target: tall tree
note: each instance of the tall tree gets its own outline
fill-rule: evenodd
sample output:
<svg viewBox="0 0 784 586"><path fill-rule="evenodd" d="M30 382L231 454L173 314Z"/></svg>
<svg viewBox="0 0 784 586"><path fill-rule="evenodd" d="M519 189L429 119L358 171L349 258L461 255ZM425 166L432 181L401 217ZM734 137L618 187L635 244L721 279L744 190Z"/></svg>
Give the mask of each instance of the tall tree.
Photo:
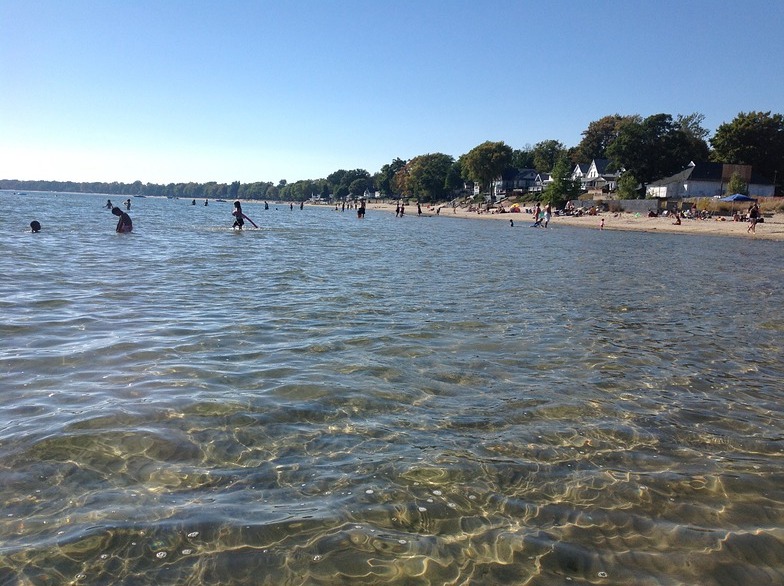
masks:
<svg viewBox="0 0 784 586"><path fill-rule="evenodd" d="M746 113L740 112L732 122L720 125L710 142L713 148L713 159L719 162L751 165L754 171L775 182L778 194L784 185L784 117L780 114L753 111Z"/></svg>
<svg viewBox="0 0 784 586"><path fill-rule="evenodd" d="M415 196L424 200L434 202L445 197L447 193L447 178L453 164L454 160L451 156L440 153L417 156L409 162L409 186Z"/></svg>
<svg viewBox="0 0 784 586"><path fill-rule="evenodd" d="M569 200L579 196L581 188L581 184L579 180L572 180L571 176L572 168L571 161L563 152L551 170L551 175L552 183L545 189L543 200L550 203L555 208L561 208Z"/></svg>
<svg viewBox="0 0 784 586"><path fill-rule="evenodd" d="M748 195L748 186L739 173L734 172L730 178L727 188L727 193L731 195L737 193L745 195Z"/></svg>
<svg viewBox="0 0 784 586"><path fill-rule="evenodd" d="M454 161L449 170L445 181L445 185L449 194L453 195L464 188L464 182L462 176L462 168L459 161Z"/></svg>
<svg viewBox="0 0 784 586"><path fill-rule="evenodd" d="M617 185L617 194L620 199L633 199L644 198L645 193L639 190L639 183L633 173L627 171L622 174L618 180Z"/></svg>
<svg viewBox="0 0 784 586"><path fill-rule="evenodd" d="M534 158L533 147L527 143L523 149L514 149L512 155L512 167L519 170L524 169L534 168Z"/></svg>
<svg viewBox="0 0 784 586"><path fill-rule="evenodd" d="M640 116L623 116L619 114L612 114L591 122L582 134L582 139L571 156L574 163L587 163L595 159L607 159L607 149L617 137L623 123L629 121L640 121Z"/></svg>
<svg viewBox="0 0 784 586"><path fill-rule="evenodd" d="M701 160L701 147L667 114L655 114L640 121L628 120L622 123L617 137L607 149L607 154L614 168L629 171L643 184L671 175L683 169L691 160Z"/></svg>
<svg viewBox="0 0 784 586"><path fill-rule="evenodd" d="M512 158L512 148L502 142L496 142L486 141L462 156L460 160L466 179L479 184L482 191L487 191L491 183L510 165Z"/></svg>
<svg viewBox="0 0 784 586"><path fill-rule="evenodd" d="M362 197L369 187L369 178L360 177L354 180L348 185L349 193L355 197Z"/></svg>
<svg viewBox="0 0 784 586"><path fill-rule="evenodd" d="M542 141L535 145L532 152L533 156L534 168L539 172L551 172L557 162L566 152L566 148L560 141L550 139Z"/></svg>
<svg viewBox="0 0 784 586"><path fill-rule="evenodd" d="M688 115L678 115L676 119L676 123L688 139L692 153L692 159L696 162L707 161L710 153L707 141L709 131L702 126L705 116L700 113L693 113Z"/></svg>
<svg viewBox="0 0 784 586"><path fill-rule="evenodd" d="M393 186L393 181L396 173L401 169L405 167L406 162L396 157L392 162L383 166L378 174L376 174L376 183L377 187L382 194L391 195L394 193Z"/></svg>

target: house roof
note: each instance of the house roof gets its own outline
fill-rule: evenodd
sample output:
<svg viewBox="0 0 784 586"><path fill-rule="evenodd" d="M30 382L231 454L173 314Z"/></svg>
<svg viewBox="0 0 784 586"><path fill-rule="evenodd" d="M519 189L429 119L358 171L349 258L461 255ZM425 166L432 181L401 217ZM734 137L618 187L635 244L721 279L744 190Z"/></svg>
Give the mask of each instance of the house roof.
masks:
<svg viewBox="0 0 784 586"><path fill-rule="evenodd" d="M507 181L511 181L516 179L520 180L525 179L533 179L536 175L536 171L533 169L519 169L509 168L504 171L501 176L502 180Z"/></svg>
<svg viewBox="0 0 784 586"><path fill-rule="evenodd" d="M603 175L606 174L606 170L609 163L609 159L594 159L593 162L599 175Z"/></svg>
<svg viewBox="0 0 784 586"><path fill-rule="evenodd" d="M664 186L675 182L696 181L722 182L724 164L713 162L701 162L699 163L692 163L685 169L671 176L650 183L650 186ZM770 181L758 174L752 171L750 183L758 185L771 185Z"/></svg>

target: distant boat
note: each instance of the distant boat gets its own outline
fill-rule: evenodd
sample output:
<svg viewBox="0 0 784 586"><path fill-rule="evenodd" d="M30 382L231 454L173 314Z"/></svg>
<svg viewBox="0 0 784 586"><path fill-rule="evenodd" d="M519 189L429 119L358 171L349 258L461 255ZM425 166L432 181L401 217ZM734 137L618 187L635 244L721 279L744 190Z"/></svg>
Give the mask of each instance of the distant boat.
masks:
<svg viewBox="0 0 784 586"><path fill-rule="evenodd" d="M132 197L139 198L146 198L146 196L144 195L135 195Z"/></svg>

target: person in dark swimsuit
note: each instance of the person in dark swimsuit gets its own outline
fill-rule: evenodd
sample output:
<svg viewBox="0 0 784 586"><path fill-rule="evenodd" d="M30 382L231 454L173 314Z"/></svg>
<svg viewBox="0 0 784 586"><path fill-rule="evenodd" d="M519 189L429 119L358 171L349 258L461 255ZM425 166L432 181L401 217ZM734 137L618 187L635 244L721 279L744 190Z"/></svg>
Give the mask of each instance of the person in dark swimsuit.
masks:
<svg viewBox="0 0 784 586"><path fill-rule="evenodd" d="M128 233L132 232L132 221L130 217L127 213L122 211L119 207L112 207L112 214L119 217L118 223L116 227L116 233Z"/></svg>
<svg viewBox="0 0 784 586"><path fill-rule="evenodd" d="M232 228L237 228L241 231L244 225L244 214L243 214L240 201L235 201L234 204L235 210L231 213L235 217L235 221Z"/></svg>

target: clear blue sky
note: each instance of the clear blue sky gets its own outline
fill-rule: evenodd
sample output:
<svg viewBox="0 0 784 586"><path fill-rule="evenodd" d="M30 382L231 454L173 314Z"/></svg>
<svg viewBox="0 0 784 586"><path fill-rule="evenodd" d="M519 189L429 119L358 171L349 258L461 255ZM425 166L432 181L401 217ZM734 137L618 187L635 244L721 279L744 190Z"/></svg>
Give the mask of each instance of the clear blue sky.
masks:
<svg viewBox="0 0 784 586"><path fill-rule="evenodd" d="M710 133L745 110L784 112L784 0L548 1L498 0L230 0L0 0L0 179L147 182L240 182L318 179L338 169L364 168L372 174L394 159L439 152L458 157L488 139L519 148L552 138L574 147L590 122L609 114L702 113Z"/></svg>

